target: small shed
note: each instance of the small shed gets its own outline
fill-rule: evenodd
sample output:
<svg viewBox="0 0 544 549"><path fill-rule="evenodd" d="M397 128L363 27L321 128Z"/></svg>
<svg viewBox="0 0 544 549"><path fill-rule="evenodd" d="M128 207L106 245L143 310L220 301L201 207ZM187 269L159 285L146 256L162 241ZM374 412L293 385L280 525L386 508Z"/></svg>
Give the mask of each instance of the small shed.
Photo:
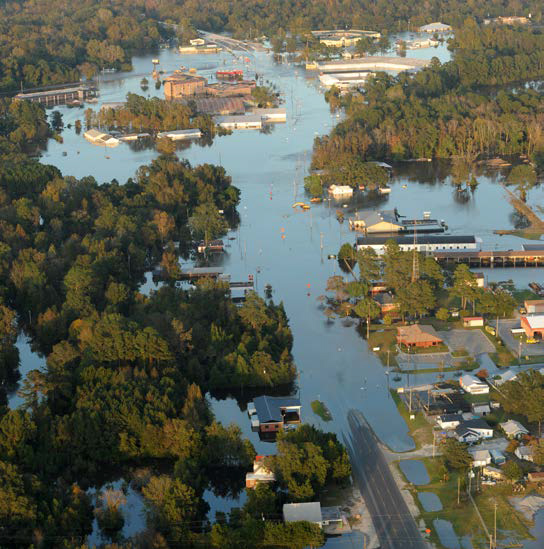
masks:
<svg viewBox="0 0 544 549"><path fill-rule="evenodd" d="M464 328L471 327L483 327L484 325L484 321L483 317L479 316L475 316L477 317L464 317L463 320L463 326Z"/></svg>
<svg viewBox="0 0 544 549"><path fill-rule="evenodd" d="M524 329L527 336L533 338L537 336L542 339L544 336L544 313L539 315L529 315L521 317L521 327Z"/></svg>

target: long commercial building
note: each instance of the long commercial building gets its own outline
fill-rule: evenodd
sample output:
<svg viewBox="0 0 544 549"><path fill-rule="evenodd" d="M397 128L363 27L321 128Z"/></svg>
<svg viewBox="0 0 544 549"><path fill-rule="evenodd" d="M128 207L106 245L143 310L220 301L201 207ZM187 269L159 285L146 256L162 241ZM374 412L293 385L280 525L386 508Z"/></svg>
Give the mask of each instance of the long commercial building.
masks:
<svg viewBox="0 0 544 549"><path fill-rule="evenodd" d="M449 235L424 235L418 236L414 244L414 236L370 236L358 237L356 241L356 248L359 250L366 248L372 248L379 254L383 253L387 242L392 240L396 242L402 251L411 251L415 249L421 252L448 251L479 250L481 243L481 239L472 235L455 236Z"/></svg>
<svg viewBox="0 0 544 549"><path fill-rule="evenodd" d="M90 98L95 97L96 93L96 88L85 85L80 85L75 87L70 87L33 92L26 93L22 92L16 95L14 99L25 100L41 103L47 105L56 105L68 103L74 101L82 102Z"/></svg>
<svg viewBox="0 0 544 549"><path fill-rule="evenodd" d="M369 56L367 57L349 60L339 60L316 62L316 69L322 73L342 73L353 72L378 71L402 71L420 69L430 65L430 60L417 59L413 58L376 56Z"/></svg>

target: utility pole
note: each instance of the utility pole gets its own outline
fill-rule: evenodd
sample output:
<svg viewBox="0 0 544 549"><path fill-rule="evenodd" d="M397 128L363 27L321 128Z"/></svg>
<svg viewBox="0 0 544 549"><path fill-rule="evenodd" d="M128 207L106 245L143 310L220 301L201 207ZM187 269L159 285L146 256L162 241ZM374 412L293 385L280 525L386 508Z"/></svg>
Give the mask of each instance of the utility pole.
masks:
<svg viewBox="0 0 544 549"><path fill-rule="evenodd" d="M458 476L458 486L457 501L458 506L460 503L460 476ZM434 443L433 445L433 457L434 455Z"/></svg>
<svg viewBox="0 0 544 549"><path fill-rule="evenodd" d="M497 545L497 504L495 501L494 508L494 546L496 549Z"/></svg>

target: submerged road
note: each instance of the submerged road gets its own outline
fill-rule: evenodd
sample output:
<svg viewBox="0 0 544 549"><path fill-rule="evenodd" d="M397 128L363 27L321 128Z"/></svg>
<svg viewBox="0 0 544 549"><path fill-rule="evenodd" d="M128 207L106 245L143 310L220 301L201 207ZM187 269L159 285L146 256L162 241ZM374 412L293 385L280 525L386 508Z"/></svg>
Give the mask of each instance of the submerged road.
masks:
<svg viewBox="0 0 544 549"><path fill-rule="evenodd" d="M378 444L378 440L361 413L352 409L348 414L348 420L351 431L349 439L345 441L350 456L354 477L371 515L381 547L385 549L427 549L428 545L424 540L393 477L388 464Z"/></svg>

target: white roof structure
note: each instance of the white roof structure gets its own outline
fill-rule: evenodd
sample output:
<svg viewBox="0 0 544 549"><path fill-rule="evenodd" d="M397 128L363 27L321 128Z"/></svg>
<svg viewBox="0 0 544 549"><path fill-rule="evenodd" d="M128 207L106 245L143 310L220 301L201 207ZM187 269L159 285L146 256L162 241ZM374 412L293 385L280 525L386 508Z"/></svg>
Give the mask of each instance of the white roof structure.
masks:
<svg viewBox="0 0 544 549"><path fill-rule="evenodd" d="M283 504L283 516L285 522L289 522L306 521L317 524L322 525L322 515L320 502L309 502L305 503Z"/></svg>
<svg viewBox="0 0 544 549"><path fill-rule="evenodd" d="M510 419L505 422L500 424L500 426L503 430L508 436L515 436L519 434L528 434L529 432L522 424L515 420Z"/></svg>
<svg viewBox="0 0 544 549"><path fill-rule="evenodd" d="M512 370L508 370L498 376L501 378L494 381L496 385L501 385L506 382L515 380L517 378L517 374L513 371Z"/></svg>
<svg viewBox="0 0 544 549"><path fill-rule="evenodd" d="M492 460L490 452L487 450L476 450L472 451L469 451L473 458L473 462L476 463L482 463L489 464Z"/></svg>
<svg viewBox="0 0 544 549"><path fill-rule="evenodd" d="M470 392L476 391L481 392L489 392L489 386L485 383L476 377L469 374L465 374L460 378L459 382L461 387L467 391Z"/></svg>
<svg viewBox="0 0 544 549"><path fill-rule="evenodd" d="M431 33L438 32L448 32L452 30L452 28L450 25L444 24L440 22L435 22L422 26L418 29L420 33L421 32L427 32Z"/></svg>
<svg viewBox="0 0 544 549"><path fill-rule="evenodd" d="M544 315L530 315L524 317L529 325L531 329L543 329L544 327Z"/></svg>

